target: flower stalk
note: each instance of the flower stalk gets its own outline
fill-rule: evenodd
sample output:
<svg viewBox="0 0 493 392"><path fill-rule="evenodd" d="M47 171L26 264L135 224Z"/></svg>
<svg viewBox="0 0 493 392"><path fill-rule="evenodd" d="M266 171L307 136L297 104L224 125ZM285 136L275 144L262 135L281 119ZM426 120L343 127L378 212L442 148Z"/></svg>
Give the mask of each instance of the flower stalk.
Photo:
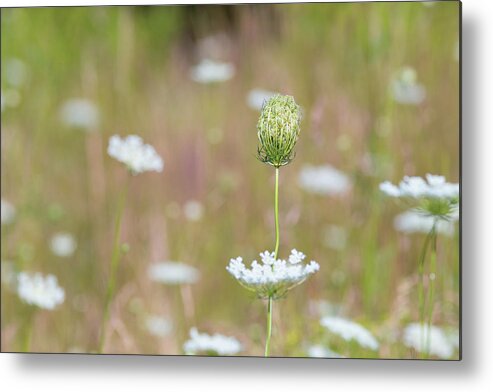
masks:
<svg viewBox="0 0 493 392"><path fill-rule="evenodd" d="M110 274L105 299L101 329L101 334L99 344L98 353L103 353L107 332L107 325L110 314L110 309L114 294L116 283L116 277L121 258L122 249L122 245L120 242L122 222L122 219L128 191L128 181L123 190L122 190L116 218L115 229L115 234L110 267Z"/></svg>

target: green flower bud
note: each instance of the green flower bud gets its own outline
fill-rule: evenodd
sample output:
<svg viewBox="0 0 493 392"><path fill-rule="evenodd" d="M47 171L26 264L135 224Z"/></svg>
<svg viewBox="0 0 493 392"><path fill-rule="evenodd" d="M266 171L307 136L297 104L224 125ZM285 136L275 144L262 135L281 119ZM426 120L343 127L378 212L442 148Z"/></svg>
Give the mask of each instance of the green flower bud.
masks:
<svg viewBox="0 0 493 392"><path fill-rule="evenodd" d="M258 152L258 159L262 162L267 163L277 168L288 164L295 156L294 148L298 139L300 131L301 113L299 104L298 106L292 96L285 96L277 94L264 103L257 126L258 137L259 141Z"/></svg>

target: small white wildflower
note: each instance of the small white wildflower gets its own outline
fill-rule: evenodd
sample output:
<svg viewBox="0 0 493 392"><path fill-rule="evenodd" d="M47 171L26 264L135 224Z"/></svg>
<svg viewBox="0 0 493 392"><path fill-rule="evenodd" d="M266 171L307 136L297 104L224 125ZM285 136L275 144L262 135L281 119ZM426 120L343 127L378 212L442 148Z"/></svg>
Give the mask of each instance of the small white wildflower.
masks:
<svg viewBox="0 0 493 392"><path fill-rule="evenodd" d="M339 358L343 357L340 354L333 351L321 345L313 345L308 348L307 353L309 357L320 358Z"/></svg>
<svg viewBox="0 0 493 392"><path fill-rule="evenodd" d="M206 84L211 83L215 83L227 81L233 77L235 73L235 66L231 63L224 63L218 62L208 59L204 59L197 65L191 68L190 73L190 78L196 82Z"/></svg>
<svg viewBox="0 0 493 392"><path fill-rule="evenodd" d="M414 349L419 352L424 352L428 351L431 355L434 355L440 358L450 358L454 352L454 348L443 331L443 330L435 326L428 327L427 325L421 325L418 323L412 323L407 325L403 334L403 340L405 345ZM428 343L429 341L429 350L426 349Z"/></svg>
<svg viewBox="0 0 493 392"><path fill-rule="evenodd" d="M307 191L313 193L325 195L335 195L347 193L351 186L351 182L345 174L329 165L316 166L306 165L301 169L299 176L298 182L301 187Z"/></svg>
<svg viewBox="0 0 493 392"><path fill-rule="evenodd" d="M448 236L452 236L455 230L454 225L451 221L447 221L441 220L435 223L435 219L430 216L424 215L418 211L410 210L396 216L394 220L394 226L396 230L406 233L429 233L435 224L435 229L437 233Z"/></svg>
<svg viewBox="0 0 493 392"><path fill-rule="evenodd" d="M99 111L97 106L90 100L81 98L74 98L66 101L62 106L60 110L60 120L66 125L70 127L78 128L90 131L95 130L99 125Z"/></svg>
<svg viewBox="0 0 493 392"><path fill-rule="evenodd" d="M0 216L1 224L4 225L12 223L15 219L16 211L15 207L9 202L7 200L1 199L0 212Z"/></svg>
<svg viewBox="0 0 493 392"><path fill-rule="evenodd" d="M422 85L417 83L417 75L415 70L410 67L405 67L398 71L398 72L392 81L391 86L393 96L396 101L403 104L414 105L420 104L426 98L426 90Z"/></svg>
<svg viewBox="0 0 493 392"><path fill-rule="evenodd" d="M133 134L122 139L120 136L115 135L110 138L108 149L108 154L112 157L126 165L130 171L134 174L142 173L148 171L152 171L161 172L163 168L163 161L162 159L151 145L144 144L142 138Z"/></svg>
<svg viewBox="0 0 493 392"><path fill-rule="evenodd" d="M145 326L149 333L157 337L161 338L167 336L172 330L172 323L168 319L161 316L152 315L145 317Z"/></svg>
<svg viewBox="0 0 493 392"><path fill-rule="evenodd" d="M277 93L271 91L260 89L252 89L248 94L247 98L247 102L248 104L252 109L261 110L265 102L267 101Z"/></svg>
<svg viewBox="0 0 493 392"><path fill-rule="evenodd" d="M184 351L188 355L202 354L209 355L234 355L238 353L242 350L242 344L235 338L226 336L219 334L209 335L205 333L199 333L195 327L190 330L190 338L183 346Z"/></svg>
<svg viewBox="0 0 493 392"><path fill-rule="evenodd" d="M314 261L304 265L301 261L305 258L304 254L293 249L288 261L274 258L274 253L270 253L266 251L260 254L261 262L253 261L250 268L246 268L241 257L235 259L231 259L229 264L225 269L246 288L257 293L257 297L266 299L271 297L274 299L282 298L292 288L300 284L306 280L308 276L319 270L319 265Z"/></svg>
<svg viewBox="0 0 493 392"><path fill-rule="evenodd" d="M58 285L57 278L53 275L44 276L40 273L30 274L22 272L18 276L18 284L17 289L19 297L26 303L37 306L44 309L52 309L64 302L65 296L64 290Z"/></svg>
<svg viewBox="0 0 493 392"><path fill-rule="evenodd" d="M199 202L195 200L190 200L185 203L185 204L183 208L184 215L187 220L192 221L198 221L202 218L204 209L203 205Z"/></svg>
<svg viewBox="0 0 493 392"><path fill-rule="evenodd" d="M320 320L320 324L332 333L333 333L343 338L344 340L349 341L353 340L363 347L373 350L377 350L379 347L379 343L371 333L371 332L364 327L350 320L336 316L325 316Z"/></svg>
<svg viewBox="0 0 493 392"><path fill-rule="evenodd" d="M50 244L50 248L53 253L58 256L63 257L67 257L73 254L77 247L77 243L75 239L71 234L67 233L56 233L51 239Z"/></svg>
<svg viewBox="0 0 493 392"><path fill-rule="evenodd" d="M380 190L389 196L404 199L410 202L417 202L416 210L420 212L421 214L448 221L455 220L458 215L458 206L460 190L458 183L448 183L443 176L427 174L426 180L420 177L412 176L405 176L399 184L395 185L387 181L380 184Z"/></svg>
<svg viewBox="0 0 493 392"><path fill-rule="evenodd" d="M195 268L182 262L170 261L166 261L164 262L160 262L150 265L148 272L150 279L161 283L173 285L180 284L192 284L197 282L200 276L199 271Z"/></svg>

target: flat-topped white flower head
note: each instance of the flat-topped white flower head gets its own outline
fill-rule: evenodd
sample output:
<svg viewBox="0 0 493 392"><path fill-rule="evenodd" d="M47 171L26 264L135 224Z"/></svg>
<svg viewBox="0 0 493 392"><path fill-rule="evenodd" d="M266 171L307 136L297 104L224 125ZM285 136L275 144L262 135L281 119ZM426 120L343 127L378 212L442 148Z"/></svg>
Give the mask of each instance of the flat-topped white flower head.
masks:
<svg viewBox="0 0 493 392"><path fill-rule="evenodd" d="M14 206L9 202L7 200L1 199L0 211L1 223L3 225L9 224L13 222L15 218L16 212L16 210Z"/></svg>
<svg viewBox="0 0 493 392"><path fill-rule="evenodd" d="M414 68L408 66L398 70L391 83L391 88L392 94L396 102L409 105L418 105L426 98L426 91L425 87L417 82L417 74Z"/></svg>
<svg viewBox="0 0 493 392"><path fill-rule="evenodd" d="M425 179L414 176L405 176L399 184L395 185L388 181L386 181L380 184L380 190L387 195L392 197L404 199L410 204L414 204L415 208L422 214L445 220L454 220L458 215L458 209L460 190L458 183L447 183L444 176L427 174Z"/></svg>
<svg viewBox="0 0 493 392"><path fill-rule="evenodd" d="M195 268L182 262L170 261L166 261L160 262L151 265L148 270L148 274L149 278L157 282L171 285L188 284L196 283L199 279L200 275L199 271Z"/></svg>
<svg viewBox="0 0 493 392"><path fill-rule="evenodd" d="M238 354L242 349L242 344L235 338L226 336L219 334L209 335L205 333L199 333L195 327L190 330L190 339L183 344L183 349L187 355L194 355L198 354L207 355L221 355L226 356Z"/></svg>
<svg viewBox="0 0 493 392"><path fill-rule="evenodd" d="M301 170L299 174L298 182L301 187L308 192L323 195L337 195L346 193L351 187L351 181L344 173L327 164L319 166L305 165Z"/></svg>
<svg viewBox="0 0 493 392"><path fill-rule="evenodd" d="M338 335L346 341L356 341L361 346L373 350L378 350L379 346L378 342L369 330L359 324L347 319L337 316L325 316L320 320L320 324L332 333Z"/></svg>
<svg viewBox="0 0 493 392"><path fill-rule="evenodd" d="M130 171L134 174L142 173L148 171L152 171L161 172L163 168L163 161L162 159L151 145L145 144L140 136L130 135L125 138L121 138L119 135L115 135L110 138L108 148L108 155L125 164Z"/></svg>
<svg viewBox="0 0 493 392"><path fill-rule="evenodd" d="M58 286L57 278L53 275L44 276L40 273L30 274L22 272L18 276L17 291L20 298L26 303L45 309L51 310L64 302L65 296L64 289Z"/></svg>
<svg viewBox="0 0 493 392"><path fill-rule="evenodd" d="M204 84L224 82L231 79L235 73L235 66L231 63L225 63L217 62L209 59L205 59L195 66L191 68L190 72L190 76L193 81Z"/></svg>
<svg viewBox="0 0 493 392"><path fill-rule="evenodd" d="M155 315L150 315L145 318L145 326L149 333L157 337L161 338L167 336L171 332L173 327L171 321L164 317Z"/></svg>
<svg viewBox="0 0 493 392"><path fill-rule="evenodd" d="M451 357L454 353L454 345L442 329L432 325L429 329L427 325L422 325L418 323L412 323L407 325L403 334L403 341L405 345L414 349L419 352L426 352L437 357L446 359Z"/></svg>
<svg viewBox="0 0 493 392"><path fill-rule="evenodd" d="M259 298L267 299L270 298L276 299L284 297L290 289L302 283L312 274L319 270L319 264L314 261L304 265L302 261L306 258L304 254L293 249L288 259L288 261L274 258L274 254L267 251L260 254L261 264L254 259L249 269L244 265L241 256L235 259L231 259L229 264L226 268L228 272L236 278L240 284L251 291L255 292Z"/></svg>
<svg viewBox="0 0 493 392"><path fill-rule="evenodd" d="M198 221L202 219L204 213L204 209L203 205L199 201L193 200L189 200L184 204L183 209L184 215L187 220L193 222Z"/></svg>
<svg viewBox="0 0 493 392"><path fill-rule="evenodd" d="M97 106L90 100L82 98L74 98L66 101L62 106L60 110L60 119L66 126L80 129L88 131L95 131L99 125L99 111Z"/></svg>
<svg viewBox="0 0 493 392"><path fill-rule="evenodd" d="M396 216L394 220L394 226L396 230L405 233L429 233L435 224L436 233L445 235L446 236L453 236L455 229L452 220L449 221L443 220L436 222L433 216L425 215L419 211L414 210L410 210Z"/></svg>
<svg viewBox="0 0 493 392"><path fill-rule="evenodd" d="M68 257L73 254L77 247L77 243L74 237L69 233L56 233L51 239L50 244L50 248L52 252L56 255L60 257Z"/></svg>

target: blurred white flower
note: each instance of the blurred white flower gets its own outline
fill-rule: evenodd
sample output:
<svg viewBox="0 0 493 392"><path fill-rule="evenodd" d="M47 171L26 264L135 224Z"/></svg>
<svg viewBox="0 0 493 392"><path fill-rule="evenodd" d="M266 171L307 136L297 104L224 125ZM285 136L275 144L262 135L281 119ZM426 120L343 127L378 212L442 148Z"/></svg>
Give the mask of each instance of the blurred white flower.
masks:
<svg viewBox="0 0 493 392"><path fill-rule="evenodd" d="M56 233L51 239L50 244L50 248L53 253L58 256L63 257L67 257L72 255L77 247L77 243L75 239L71 234L67 233Z"/></svg>
<svg viewBox="0 0 493 392"><path fill-rule="evenodd" d="M260 89L252 89L248 94L247 99L247 103L252 109L261 110L263 106L264 102L265 102L276 94L276 93L271 91Z"/></svg>
<svg viewBox="0 0 493 392"><path fill-rule="evenodd" d="M345 193L351 188L351 183L349 179L345 174L329 165L316 166L306 165L300 170L298 182L302 188L309 192L325 195L336 195Z"/></svg>
<svg viewBox="0 0 493 392"><path fill-rule="evenodd" d="M9 202L3 199L1 199L0 215L1 219L1 224L3 225L12 223L15 218L16 212L16 210L14 206Z"/></svg>
<svg viewBox="0 0 493 392"><path fill-rule="evenodd" d="M397 72L391 83L391 88L394 99L398 102L403 104L416 105L420 104L426 98L426 91L423 85L417 83L417 75L415 70L410 67L404 67Z"/></svg>
<svg viewBox="0 0 493 392"><path fill-rule="evenodd" d="M190 73L191 79L199 83L214 83L227 81L233 77L235 73L235 69L233 63L224 63L216 62L212 60L208 59L204 59L197 65L191 68Z"/></svg>
<svg viewBox="0 0 493 392"><path fill-rule="evenodd" d="M99 125L99 111L96 105L91 100L80 98L74 98L66 101L62 106L60 110L60 119L65 125L70 127L79 128L90 131L96 130Z"/></svg>
<svg viewBox="0 0 493 392"><path fill-rule="evenodd" d="M234 355L238 353L242 350L242 344L235 338L226 336L219 334L209 335L205 333L199 333L195 327L190 330L190 339L184 343L183 348L187 355L203 354L206 355Z"/></svg>
<svg viewBox="0 0 493 392"><path fill-rule="evenodd" d="M459 197L459 183L447 183L444 176L426 174L426 180L420 177L412 176L405 176L398 186L394 185L388 181L386 181L380 184L380 190L390 196L394 197L413 198L417 199L422 198L454 199Z"/></svg>
<svg viewBox="0 0 493 392"><path fill-rule="evenodd" d="M190 200L185 203L185 204L183 208L184 215L187 220L192 221L198 221L202 218L204 209L203 205L199 202L195 200Z"/></svg>
<svg viewBox="0 0 493 392"><path fill-rule="evenodd" d="M22 60L15 58L10 58L2 61L2 79L9 85L18 88L25 84L27 80L28 72L27 66L25 64Z"/></svg>
<svg viewBox="0 0 493 392"><path fill-rule="evenodd" d="M259 298L270 298L277 299L285 296L289 290L305 281L308 276L319 270L319 265L314 260L305 265L301 262L306 258L304 254L293 249L288 259L288 261L274 258L274 252L270 253L266 251L260 254L262 264L254 260L251 264L250 269L246 268L241 257L235 259L231 259L229 265L226 267L227 271L237 279L241 285L250 290L255 292Z"/></svg>
<svg viewBox="0 0 493 392"><path fill-rule="evenodd" d="M396 230L406 233L429 233L432 229L436 219L428 215L424 215L418 211L411 210L396 216L394 220L394 226ZM452 236L455 230L454 225L451 221L439 220L436 224L435 228L436 232L448 236Z"/></svg>
<svg viewBox="0 0 493 392"><path fill-rule="evenodd" d="M344 318L336 316L325 316L320 320L320 324L332 333L333 333L343 338L344 340L349 341L353 340L363 347L373 350L377 350L379 348L379 344L371 332L359 324Z"/></svg>
<svg viewBox="0 0 493 392"><path fill-rule="evenodd" d="M172 330L172 323L166 318L161 316L152 315L145 317L145 325L148 332L157 337L161 338L167 336Z"/></svg>
<svg viewBox="0 0 493 392"><path fill-rule="evenodd" d="M405 345L414 349L419 352L426 352L427 343L429 340L429 354L434 355L440 358L450 358L454 352L454 348L450 341L448 340L446 335L443 330L435 326L428 327L427 325L421 325L418 323L412 323L407 325L403 334L403 340Z"/></svg>
<svg viewBox="0 0 493 392"><path fill-rule="evenodd" d="M125 164L130 171L134 174L142 173L148 171L152 171L161 172L163 168L163 161L162 159L151 145L144 144L142 138L133 134L122 139L120 136L115 135L110 138L108 149L108 155Z"/></svg>
<svg viewBox="0 0 493 392"><path fill-rule="evenodd" d="M26 303L37 306L44 309L52 309L64 302L65 296L64 289L58 286L57 278L53 275L44 276L40 273L30 274L21 271L18 276L18 284L17 289L19 297Z"/></svg>
<svg viewBox="0 0 493 392"><path fill-rule="evenodd" d="M149 278L153 280L161 283L173 285L176 284L192 284L197 282L200 276L199 271L195 268L182 262L168 261L160 262L150 265L148 272Z"/></svg>
<svg viewBox="0 0 493 392"><path fill-rule="evenodd" d="M343 357L339 354L321 345L313 345L308 348L307 353L309 357L320 358L339 358Z"/></svg>

